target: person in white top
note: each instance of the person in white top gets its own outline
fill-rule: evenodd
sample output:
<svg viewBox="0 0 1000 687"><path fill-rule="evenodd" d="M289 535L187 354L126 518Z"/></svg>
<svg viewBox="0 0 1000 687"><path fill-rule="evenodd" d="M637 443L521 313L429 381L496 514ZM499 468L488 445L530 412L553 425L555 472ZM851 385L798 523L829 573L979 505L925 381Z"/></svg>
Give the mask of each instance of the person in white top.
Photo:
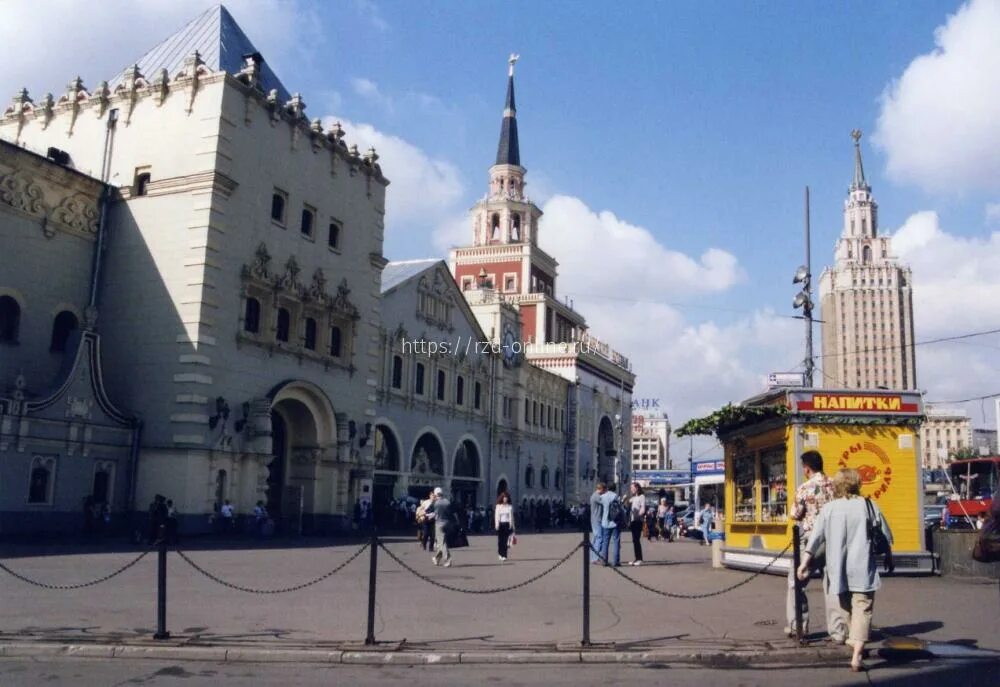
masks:
<svg viewBox="0 0 1000 687"><path fill-rule="evenodd" d="M510 501L510 496L506 492L502 492L497 499L494 515L494 522L497 533L498 551L498 557L501 564L507 560L510 540L515 531L514 509Z"/></svg>
<svg viewBox="0 0 1000 687"><path fill-rule="evenodd" d="M220 513L222 520L224 533L229 533L235 530L235 515L233 507L228 499L226 499L220 509Z"/></svg>
<svg viewBox="0 0 1000 687"><path fill-rule="evenodd" d="M641 540L643 524L646 511L646 501L641 486L635 482L630 483L630 496L628 500L629 505L630 523L630 529L632 536L634 555L634 559L629 565L636 566L641 565L643 561L643 557Z"/></svg>

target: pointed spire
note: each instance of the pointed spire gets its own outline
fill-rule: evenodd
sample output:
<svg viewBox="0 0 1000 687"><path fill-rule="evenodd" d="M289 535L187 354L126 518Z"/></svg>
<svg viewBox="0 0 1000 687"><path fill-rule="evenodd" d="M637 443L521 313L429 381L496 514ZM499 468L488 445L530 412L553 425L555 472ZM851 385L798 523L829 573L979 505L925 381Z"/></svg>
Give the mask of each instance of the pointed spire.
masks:
<svg viewBox="0 0 1000 687"><path fill-rule="evenodd" d="M860 141L862 134L860 129L855 129L851 132L851 136L854 141L855 149L855 162L854 177L850 189L851 191L863 189L871 191L865 179L860 146Z"/></svg>
<svg viewBox="0 0 1000 687"><path fill-rule="evenodd" d="M495 165L515 165L520 166L519 149L516 116L513 73L515 64L520 56L516 54L511 54L508 61L509 65L508 82L504 113Z"/></svg>

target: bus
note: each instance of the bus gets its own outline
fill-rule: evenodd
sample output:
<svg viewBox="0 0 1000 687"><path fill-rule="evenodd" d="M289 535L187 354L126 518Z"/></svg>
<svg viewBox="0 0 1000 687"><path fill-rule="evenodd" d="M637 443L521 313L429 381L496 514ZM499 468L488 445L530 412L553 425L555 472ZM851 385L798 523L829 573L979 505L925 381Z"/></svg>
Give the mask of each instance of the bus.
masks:
<svg viewBox="0 0 1000 687"><path fill-rule="evenodd" d="M956 460L948 465L948 476L954 491L948 503L948 514L954 518L975 518L981 513L989 513L1000 479L1000 456L993 456L963 460Z"/></svg>

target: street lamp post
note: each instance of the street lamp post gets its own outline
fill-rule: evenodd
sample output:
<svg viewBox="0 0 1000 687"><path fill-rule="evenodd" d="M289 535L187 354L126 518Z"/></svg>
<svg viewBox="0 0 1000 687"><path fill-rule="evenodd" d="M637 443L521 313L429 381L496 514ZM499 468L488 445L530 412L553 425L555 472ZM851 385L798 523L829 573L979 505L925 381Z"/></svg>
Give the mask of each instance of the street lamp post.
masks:
<svg viewBox="0 0 1000 687"><path fill-rule="evenodd" d="M814 362L813 357L813 319L812 314L814 305L812 300L811 283L810 227L809 190L808 185L805 189L805 263L797 269L793 278L793 284L802 283L802 289L794 298L793 305L795 309L802 309L806 327L804 369L804 386L813 387Z"/></svg>

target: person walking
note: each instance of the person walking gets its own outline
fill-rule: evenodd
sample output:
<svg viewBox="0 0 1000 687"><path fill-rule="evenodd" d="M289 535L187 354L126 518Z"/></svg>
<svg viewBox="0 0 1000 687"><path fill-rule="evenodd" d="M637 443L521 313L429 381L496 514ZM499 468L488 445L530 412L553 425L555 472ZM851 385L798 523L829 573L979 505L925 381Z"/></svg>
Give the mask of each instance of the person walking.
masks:
<svg viewBox="0 0 1000 687"><path fill-rule="evenodd" d="M600 498L602 509L602 518L601 522L602 530L600 550L605 566L620 567L620 545L621 529L619 525L619 521L615 516L618 511L625 511L615 490L615 485L610 485L602 494ZM622 519L627 522L626 518Z"/></svg>
<svg viewBox="0 0 1000 687"><path fill-rule="evenodd" d="M801 545L804 548L813 529L817 518L823 508L833 497L833 484L823 471L823 457L818 451L812 450L803 453L800 458L805 481L796 489L795 502L790 516L799 523ZM794 636L797 630L795 622L795 571L790 569L787 580L786 611L787 622L784 631L787 636ZM846 637L846 629L839 620L839 613L834 617L830 614L831 600L827 600L827 628L832 641L842 643ZM802 610L802 635L807 635L809 627L809 605L805 590L808 580L804 580L800 586L799 602Z"/></svg>
<svg viewBox="0 0 1000 687"><path fill-rule="evenodd" d="M254 509L255 531L257 538L263 538L266 525L269 516L266 508L262 500L258 500Z"/></svg>
<svg viewBox="0 0 1000 687"><path fill-rule="evenodd" d="M892 533L886 520L875 503L860 496L861 477L856 469L843 468L833 478L834 499L824 506L816 520L797 573L803 582L810 574L810 561L825 547L826 564L825 587L828 595L837 597L840 611L849 624L849 632L845 642L853 648L850 666L856 672L865 669L862 662L864 646L869 638L875 592L881 587L876 558L869 534L869 526L880 528L891 546Z"/></svg>
<svg viewBox="0 0 1000 687"><path fill-rule="evenodd" d="M646 501L641 487L637 482L632 482L629 487L630 495L628 499L629 509L629 526L632 537L634 560L628 564L631 566L639 566L643 563L642 540L642 532L646 511Z"/></svg>
<svg viewBox="0 0 1000 687"><path fill-rule="evenodd" d="M498 554L499 561L503 563L507 560L510 540L515 531L514 509L510 501L510 495L503 491L498 497L494 513L494 524L497 532Z"/></svg>
<svg viewBox="0 0 1000 687"><path fill-rule="evenodd" d="M602 525L603 517L603 506L602 497L606 490L606 486L603 482L599 482L589 500L590 523L592 534L592 538L590 558L592 564L597 564L601 562L599 554L603 549L603 529Z"/></svg>
<svg viewBox="0 0 1000 687"><path fill-rule="evenodd" d="M715 517L714 511L712 506L710 503L705 505L705 506L699 515L700 526L703 536L702 544L706 546L710 546L710 532L711 532Z"/></svg>
<svg viewBox="0 0 1000 687"><path fill-rule="evenodd" d="M436 487L433 492L433 502L432 506L435 531L435 547L431 562L436 566L443 564L444 567L450 567L452 563L451 556L447 541L447 537L455 525L451 513L451 502L445 496L442 487Z"/></svg>
<svg viewBox="0 0 1000 687"><path fill-rule="evenodd" d="M230 534L235 531L235 512L233 507L228 499L226 499L220 509L220 513L222 524L222 530L224 534Z"/></svg>
<svg viewBox="0 0 1000 687"><path fill-rule="evenodd" d="M667 503L667 499L661 497L657 506L656 512L656 516L658 535L658 539L664 539L669 541L669 530L666 521L668 512L671 510Z"/></svg>
<svg viewBox="0 0 1000 687"><path fill-rule="evenodd" d="M415 515L417 523L420 529L420 538L421 546L424 551L433 551L434 541L433 537L434 521L433 505L434 499L434 492L430 491L426 499L420 502Z"/></svg>

